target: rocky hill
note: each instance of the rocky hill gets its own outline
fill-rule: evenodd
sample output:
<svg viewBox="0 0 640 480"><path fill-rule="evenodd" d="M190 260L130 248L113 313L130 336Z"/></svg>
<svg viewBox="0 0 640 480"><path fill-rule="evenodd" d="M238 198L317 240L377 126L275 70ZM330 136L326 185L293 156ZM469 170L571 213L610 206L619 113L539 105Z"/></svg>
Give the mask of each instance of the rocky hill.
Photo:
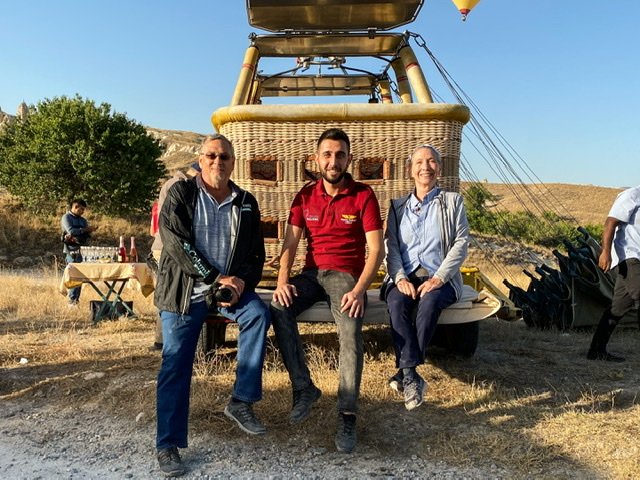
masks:
<svg viewBox="0 0 640 480"><path fill-rule="evenodd" d="M201 143L205 135L192 132L182 131L164 130L148 127L147 130L150 135L158 139L166 147L166 151L161 158L170 174L172 175L177 169L186 167L197 160L197 153Z"/></svg>

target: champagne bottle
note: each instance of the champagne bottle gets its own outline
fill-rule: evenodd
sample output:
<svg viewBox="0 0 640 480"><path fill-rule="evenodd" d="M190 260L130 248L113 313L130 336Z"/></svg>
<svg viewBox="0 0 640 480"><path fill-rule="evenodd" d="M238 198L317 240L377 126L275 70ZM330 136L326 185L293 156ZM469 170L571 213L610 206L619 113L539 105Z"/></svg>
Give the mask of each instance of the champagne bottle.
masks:
<svg viewBox="0 0 640 480"><path fill-rule="evenodd" d="M124 236L120 236L119 242L120 242L118 250L118 261L119 263L123 263L127 261L127 254L124 240Z"/></svg>
<svg viewBox="0 0 640 480"><path fill-rule="evenodd" d="M138 254L137 249L135 243L135 238L133 235L130 240L130 248L128 261L132 263L137 263L138 261Z"/></svg>

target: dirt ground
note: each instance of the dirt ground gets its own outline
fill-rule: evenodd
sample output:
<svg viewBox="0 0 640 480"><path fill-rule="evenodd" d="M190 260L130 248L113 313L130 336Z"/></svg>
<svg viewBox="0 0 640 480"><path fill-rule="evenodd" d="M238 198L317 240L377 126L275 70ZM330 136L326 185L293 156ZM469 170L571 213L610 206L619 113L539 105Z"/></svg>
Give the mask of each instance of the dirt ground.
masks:
<svg viewBox="0 0 640 480"><path fill-rule="evenodd" d="M591 333L579 331L541 331L527 328L522 321L509 322L493 319L482 322L478 352L470 359L451 357L435 350L421 371L430 386L426 405L407 413L398 397L386 387L386 377L394 369L388 332L370 331L366 337L366 358L356 452L347 456L336 453L333 446L335 395L335 377L328 376L323 397L309 420L298 428L285 422L291 400L286 377L280 362L273 361L267 373L264 400L255 408L270 430L264 437L249 438L228 422L222 413L233 376L205 374L195 378L191 417L190 447L182 455L190 471L185 478L281 478L358 478L507 479L640 478L640 463L636 445L640 427L639 403L640 361L637 326L615 332L610 348L628 358L624 364L589 362L584 359ZM149 305L143 319L119 322L122 330L104 331L81 321L71 328L54 317L17 320L15 310L0 311L0 341L8 345L0 358L0 479L85 479L160 478L154 453L155 419L155 383L161 355L148 349L153 340L153 307ZM601 223L618 190L589 186L549 185L581 223ZM308 333L309 344L323 345L323 355L335 359L337 340L334 332ZM37 351L51 357L62 344L91 349L69 362L45 361ZM508 209L519 209L510 192L492 184L490 189ZM524 253L498 245L517 271ZM235 353L233 342L211 364L229 364ZM44 343L37 339L39 331L51 339ZM323 375L312 367L314 376Z"/></svg>
<svg viewBox="0 0 640 480"><path fill-rule="evenodd" d="M194 379L191 419L190 448L182 452L189 471L185 478L279 478L357 478L508 479L637 478L640 468L634 439L624 440L639 430L638 399L640 380L637 327L619 331L610 348L629 358L623 365L587 361L584 357L590 337L590 332L539 331L526 328L523 323L488 319L482 323L479 349L471 359L454 358L436 349L420 372L430 384L426 404L408 413L397 396L387 388L385 378L394 369L386 330L368 328L365 337L366 352L357 449L352 455L337 454L333 446L335 395L335 371L322 386L324 394L307 423L294 427L285 422L290 400L286 377L270 346L264 399L255 409L270 430L264 437L248 437L228 422L222 414L232 379L229 375L197 375ZM103 345L94 347L92 356L60 364L39 362L37 354L22 357L19 349L12 364L4 357L0 377L0 479L82 479L161 478L154 455L155 415L154 411L155 381L161 355L148 350L152 337L151 320L120 320L121 329L112 333L109 326L80 328L68 342L77 343L89 336L104 336ZM326 347L328 356L336 356L337 340L331 326L305 333L306 342ZM231 341L209 365L233 359L235 345ZM127 354L115 359L110 358L116 336ZM311 366L316 379L323 373ZM28 322L12 329L29 328ZM72 335L61 330L58 336Z"/></svg>

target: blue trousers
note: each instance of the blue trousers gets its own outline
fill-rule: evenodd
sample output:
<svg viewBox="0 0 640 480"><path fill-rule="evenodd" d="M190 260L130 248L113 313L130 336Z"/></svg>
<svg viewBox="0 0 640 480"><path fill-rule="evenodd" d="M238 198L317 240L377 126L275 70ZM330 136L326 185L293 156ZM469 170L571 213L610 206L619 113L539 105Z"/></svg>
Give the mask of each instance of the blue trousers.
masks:
<svg viewBox="0 0 640 480"><path fill-rule="evenodd" d="M68 301L71 303L78 303L81 292L81 286L79 286L69 289L67 293ZM81 263L83 260L82 256L79 252L73 255L66 253L65 258L67 264L74 263Z"/></svg>
<svg viewBox="0 0 640 480"><path fill-rule="evenodd" d="M386 299L391 322L392 337L393 337L397 368L410 368L424 363L424 355L434 333L441 311L456 302L455 290L450 283L446 283L440 288L427 293L421 298L414 299L401 293L395 285L391 286ZM414 322L413 311L417 306L417 310Z"/></svg>
<svg viewBox="0 0 640 480"><path fill-rule="evenodd" d="M157 380L157 432L156 445L158 449L173 447L184 448L188 446L188 424L190 389L195 353L202 326L208 312L205 302L191 304L188 314L184 315L166 311L161 311L163 338L162 362ZM262 399L262 372L264 361L267 332L270 326L270 314L267 307L255 292L245 292L237 304L229 308L218 308L219 313L225 317L237 322L239 327L236 378L232 392L232 397L245 402L252 403Z"/></svg>

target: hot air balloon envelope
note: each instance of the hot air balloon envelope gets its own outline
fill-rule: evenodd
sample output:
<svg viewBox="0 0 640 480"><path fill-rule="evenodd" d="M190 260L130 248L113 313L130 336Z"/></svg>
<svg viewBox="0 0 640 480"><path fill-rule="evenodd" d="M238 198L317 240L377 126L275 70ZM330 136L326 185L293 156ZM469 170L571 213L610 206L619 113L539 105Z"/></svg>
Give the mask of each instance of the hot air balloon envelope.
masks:
<svg viewBox="0 0 640 480"><path fill-rule="evenodd" d="M463 20L469 12L478 4L480 0L452 0L455 5L458 9L463 15Z"/></svg>

